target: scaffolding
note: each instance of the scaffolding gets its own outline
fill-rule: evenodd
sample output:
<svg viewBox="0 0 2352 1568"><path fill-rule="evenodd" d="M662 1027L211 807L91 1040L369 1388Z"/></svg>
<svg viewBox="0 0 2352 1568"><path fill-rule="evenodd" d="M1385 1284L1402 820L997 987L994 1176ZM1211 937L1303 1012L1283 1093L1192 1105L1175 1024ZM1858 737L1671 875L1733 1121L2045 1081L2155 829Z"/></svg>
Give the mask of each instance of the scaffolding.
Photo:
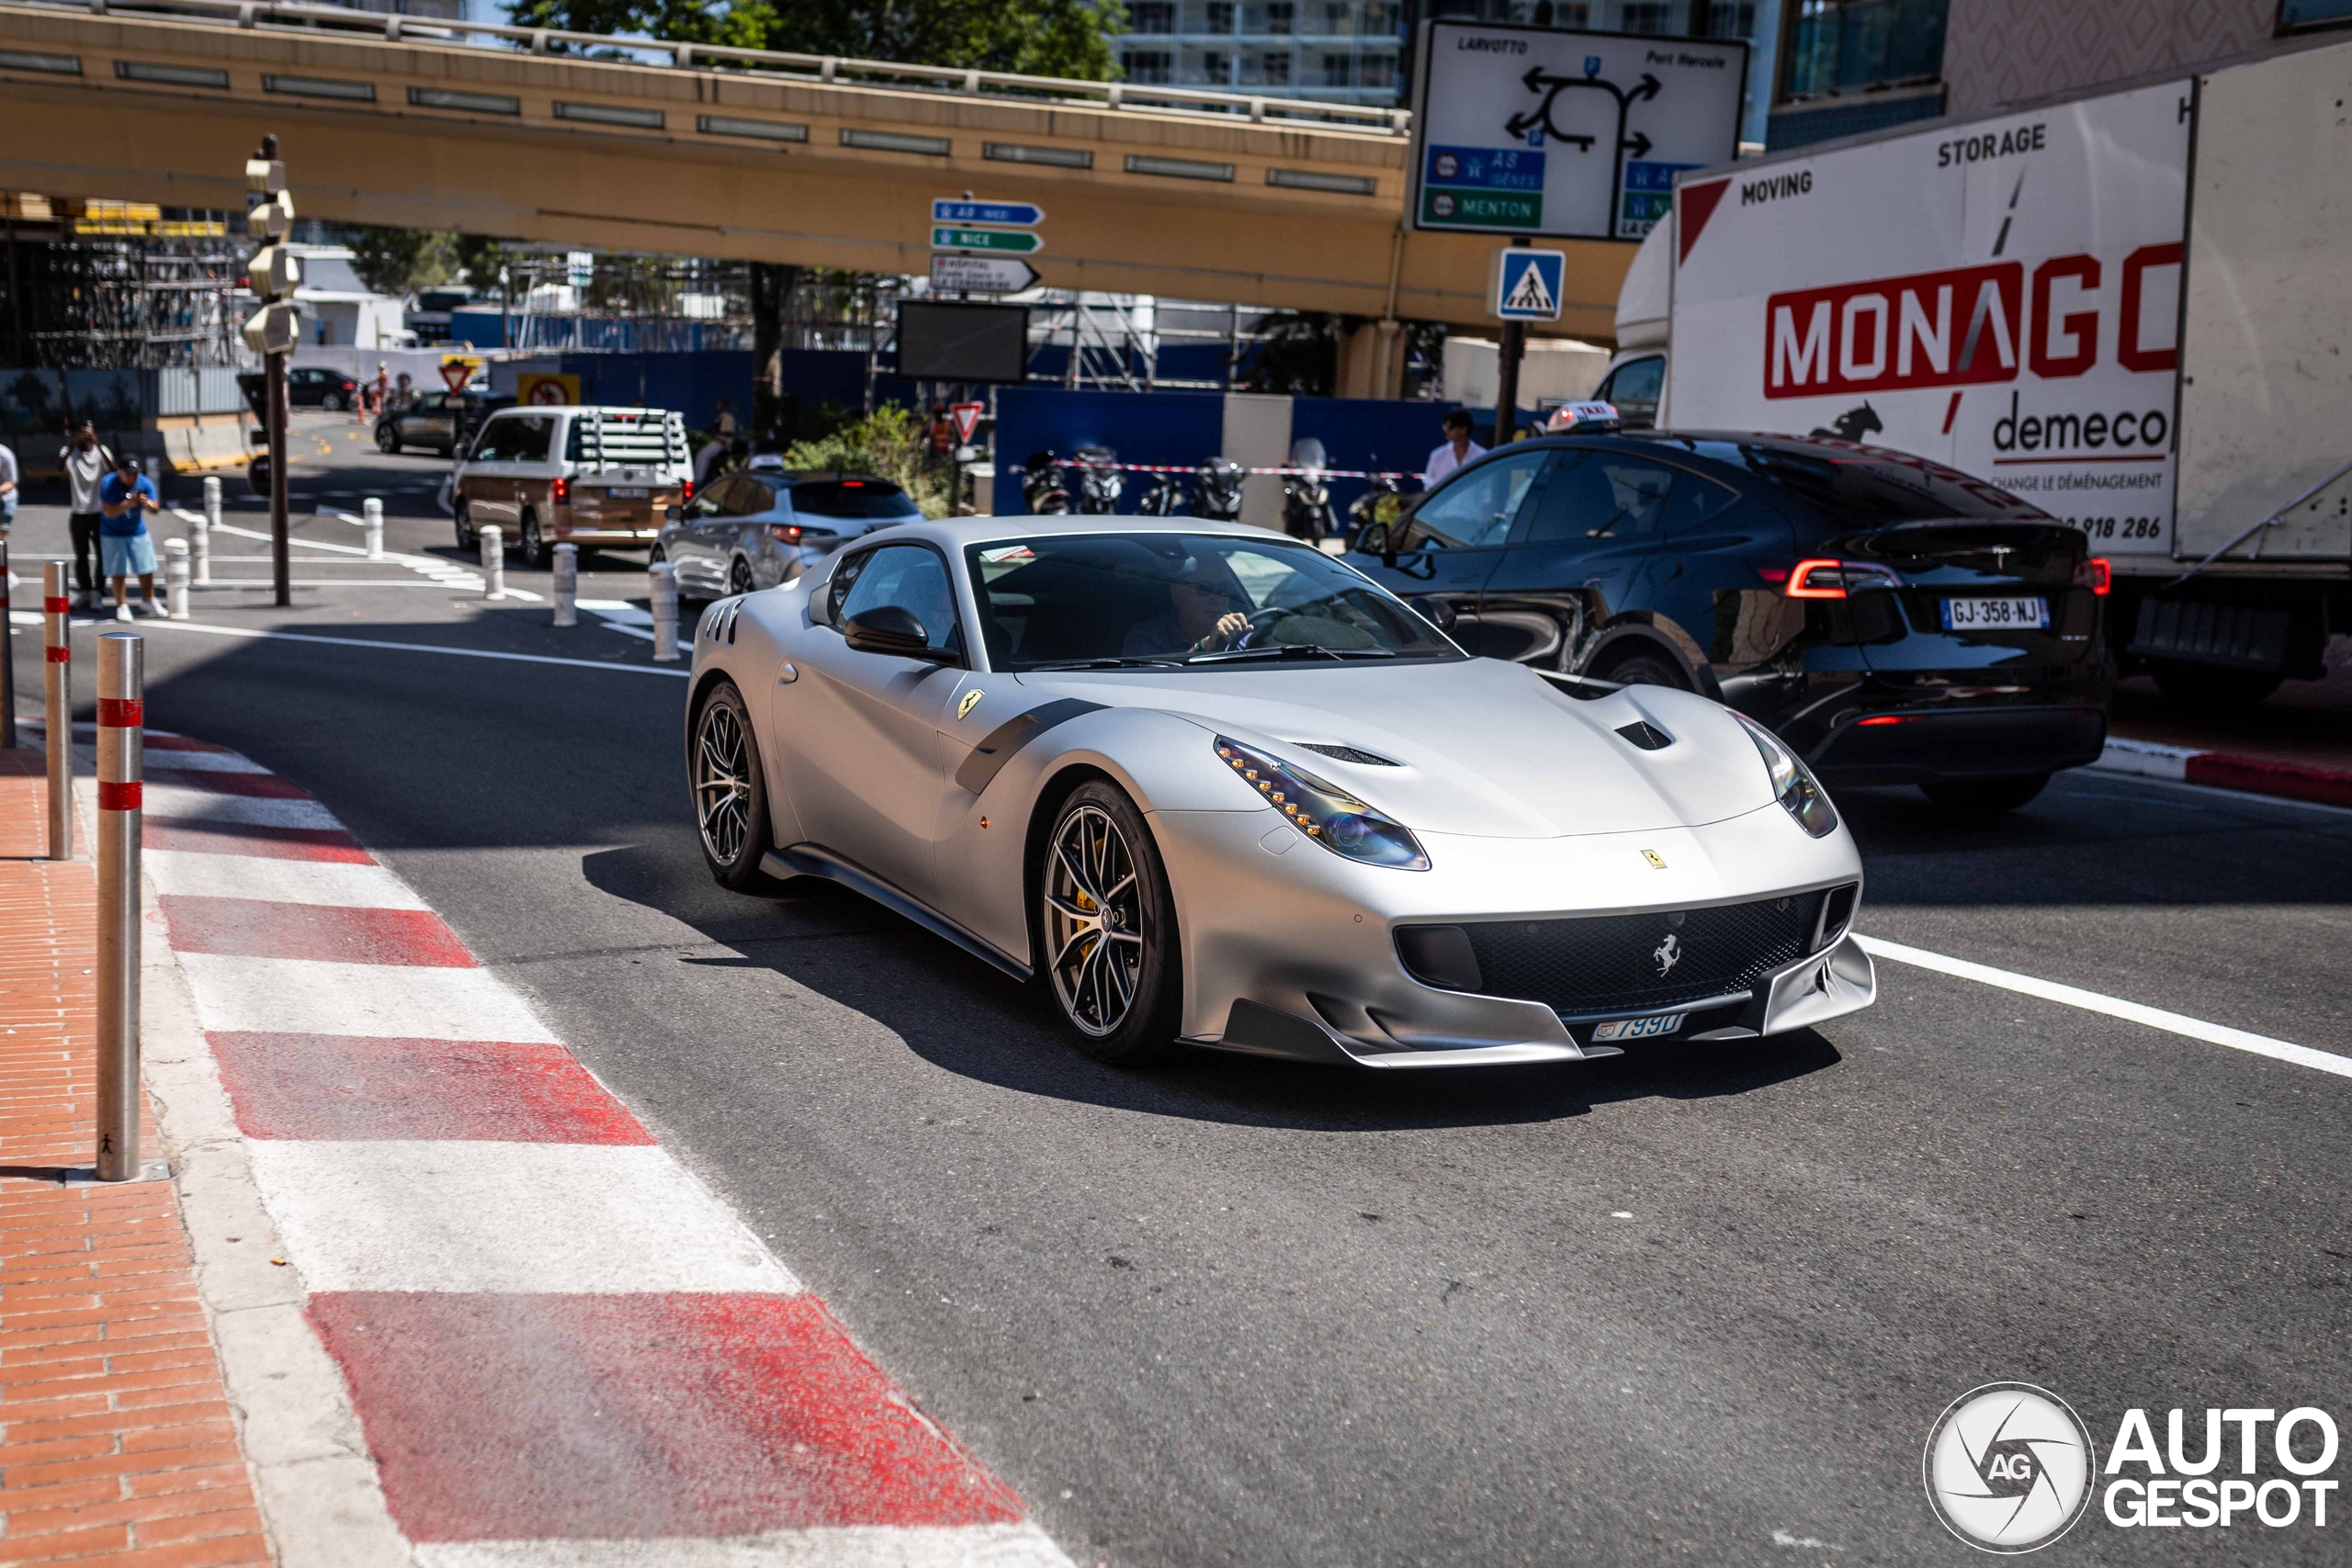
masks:
<svg viewBox="0 0 2352 1568"><path fill-rule="evenodd" d="M199 230L218 225L165 218L138 233L78 233L80 220L62 227L20 225L12 213L6 219L6 256L0 256L1 323L7 335L0 346L13 366L46 368L200 368L240 366L248 360L239 334L244 249L220 233L156 233L163 222Z"/></svg>

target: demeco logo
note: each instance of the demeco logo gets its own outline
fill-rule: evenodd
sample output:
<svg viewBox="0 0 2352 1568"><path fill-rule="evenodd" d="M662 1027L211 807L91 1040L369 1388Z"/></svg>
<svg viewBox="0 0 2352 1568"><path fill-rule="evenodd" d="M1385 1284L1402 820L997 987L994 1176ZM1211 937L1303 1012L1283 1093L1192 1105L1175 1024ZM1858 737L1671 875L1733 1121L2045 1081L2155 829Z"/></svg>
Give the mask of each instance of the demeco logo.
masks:
<svg viewBox="0 0 2352 1568"><path fill-rule="evenodd" d="M2034 1385L2004 1382L1972 1390L1945 1409L1930 1431L1923 1461L1926 1491L1939 1519L1962 1540L1990 1553L2015 1554L2034 1551L2064 1535L2086 1511L2096 1462L2088 1430L2065 1402Z"/></svg>

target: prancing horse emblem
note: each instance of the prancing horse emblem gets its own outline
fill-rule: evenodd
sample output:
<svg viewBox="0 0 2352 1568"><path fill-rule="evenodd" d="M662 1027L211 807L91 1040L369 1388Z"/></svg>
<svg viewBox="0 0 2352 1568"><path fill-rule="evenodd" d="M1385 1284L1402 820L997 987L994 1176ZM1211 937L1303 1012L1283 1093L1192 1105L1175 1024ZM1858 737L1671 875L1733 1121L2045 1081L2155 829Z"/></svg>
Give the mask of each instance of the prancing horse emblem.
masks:
<svg viewBox="0 0 2352 1568"><path fill-rule="evenodd" d="M1669 931L1659 947L1655 950L1652 956L1657 963L1658 975L1662 977L1666 976L1681 957L1678 936Z"/></svg>
<svg viewBox="0 0 2352 1568"><path fill-rule="evenodd" d="M985 693L979 689L976 688L966 693L959 702L957 715L959 720L968 716L969 712L983 699Z"/></svg>

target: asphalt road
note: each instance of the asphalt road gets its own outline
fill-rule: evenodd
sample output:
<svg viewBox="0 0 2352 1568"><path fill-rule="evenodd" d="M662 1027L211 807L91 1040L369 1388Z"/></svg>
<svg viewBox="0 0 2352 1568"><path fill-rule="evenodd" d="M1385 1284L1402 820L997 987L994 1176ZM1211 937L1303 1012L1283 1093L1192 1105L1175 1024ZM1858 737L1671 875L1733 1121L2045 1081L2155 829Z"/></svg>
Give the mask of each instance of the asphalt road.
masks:
<svg viewBox="0 0 2352 1568"><path fill-rule="evenodd" d="M2329 1405L2342 1415L2352 1382L2352 1280L2344 1135L2352 1080L1917 969L1882 963L1880 1006L1818 1032L1720 1046L1663 1043L1589 1066L1393 1077L1201 1055L1142 1075L1097 1066L1058 1034L1039 998L877 908L828 887L770 902L721 893L696 857L678 758L683 682L662 675L217 637L161 626L150 633L150 723L230 744L315 791L541 1008L587 1062L742 1211L920 1400L1037 1506L1040 1519L1081 1564L1969 1562L1924 1504L1920 1447L1945 1404L1987 1381L2027 1380L2071 1401L2105 1450L2126 1407L2188 1407ZM2352 814L2080 773L2007 820L1961 831L1900 792L1844 798L1868 861L1867 932L2330 1051L2352 1051L2339 944L2352 926ZM646 664L643 640L431 587L305 589L290 613L241 592L198 604L210 623ZM2344 1529L2116 1530L2094 1509L2052 1560L2158 1562L2199 1550L2260 1562L2342 1562ZM440 467L331 446L296 472L296 491L369 491ZM455 555L427 488L394 507L393 548ZM62 515L34 503L17 530L19 562L62 541ZM17 637L19 692L38 692L34 633ZM330 519L303 533L347 545L357 531ZM618 568L590 593L643 592Z"/></svg>

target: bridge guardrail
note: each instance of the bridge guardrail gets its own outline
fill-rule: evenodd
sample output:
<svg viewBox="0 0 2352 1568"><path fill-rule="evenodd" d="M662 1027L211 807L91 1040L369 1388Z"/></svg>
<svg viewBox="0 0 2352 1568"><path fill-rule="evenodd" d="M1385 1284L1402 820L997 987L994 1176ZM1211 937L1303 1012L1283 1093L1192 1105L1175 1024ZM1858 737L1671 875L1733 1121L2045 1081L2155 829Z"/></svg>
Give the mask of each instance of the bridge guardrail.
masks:
<svg viewBox="0 0 2352 1568"><path fill-rule="evenodd" d="M1047 77L974 69L920 65L619 35L593 34L456 19L421 18L294 0L9 0L5 8L203 18L254 29L266 24L377 37L383 40L488 49L517 48L537 55L591 59L588 50L666 53L670 69L727 71L829 85L891 86L997 101L1246 118L1250 123L1407 135L1411 115L1407 109L1330 103L1161 85ZM629 57L616 62L660 69L653 62Z"/></svg>

